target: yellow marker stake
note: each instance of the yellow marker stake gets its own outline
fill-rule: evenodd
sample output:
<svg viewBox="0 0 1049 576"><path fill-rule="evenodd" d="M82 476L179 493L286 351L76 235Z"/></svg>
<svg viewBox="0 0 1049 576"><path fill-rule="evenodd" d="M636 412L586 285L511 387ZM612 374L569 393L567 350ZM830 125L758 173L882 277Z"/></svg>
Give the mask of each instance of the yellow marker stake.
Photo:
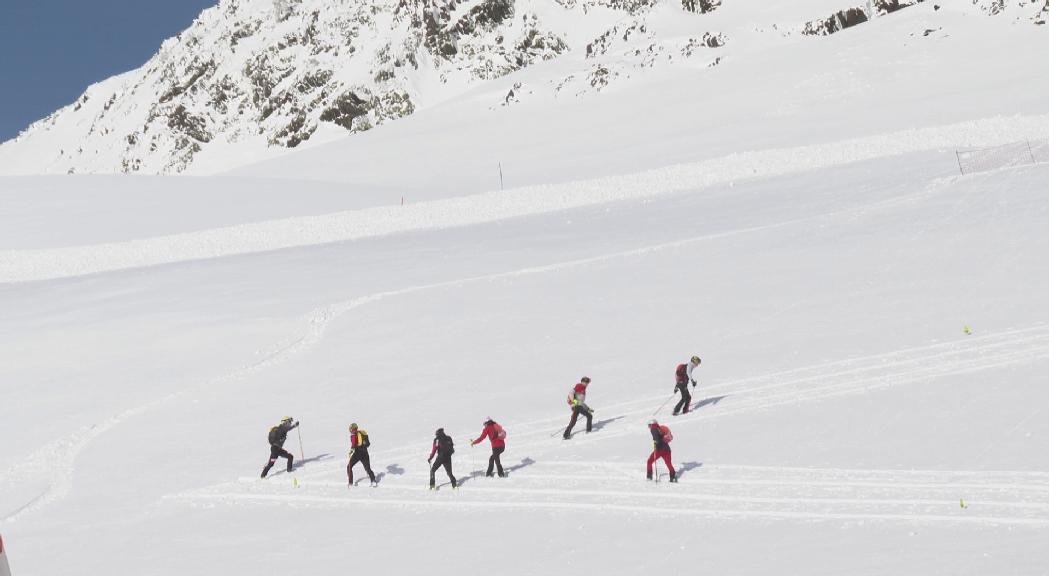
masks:
<svg viewBox="0 0 1049 576"><path fill-rule="evenodd" d="M960 499L960 507L963 509L967 509L967 507L964 502L964 499Z"/></svg>
<svg viewBox="0 0 1049 576"><path fill-rule="evenodd" d="M296 488L299 486L299 482L297 478L298 477L293 477L293 484Z"/></svg>
<svg viewBox="0 0 1049 576"><path fill-rule="evenodd" d="M971 330L969 326L964 324L963 331L966 335L971 335Z"/></svg>

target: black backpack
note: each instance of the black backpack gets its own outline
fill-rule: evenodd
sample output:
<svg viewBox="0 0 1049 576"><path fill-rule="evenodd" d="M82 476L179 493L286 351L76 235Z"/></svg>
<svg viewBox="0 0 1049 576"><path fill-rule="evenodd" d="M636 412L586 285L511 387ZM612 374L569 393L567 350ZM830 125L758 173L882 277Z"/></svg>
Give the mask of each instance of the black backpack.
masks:
<svg viewBox="0 0 1049 576"><path fill-rule="evenodd" d="M449 455L454 454L454 443L451 437L447 435L438 438L438 442L439 450L442 454Z"/></svg>

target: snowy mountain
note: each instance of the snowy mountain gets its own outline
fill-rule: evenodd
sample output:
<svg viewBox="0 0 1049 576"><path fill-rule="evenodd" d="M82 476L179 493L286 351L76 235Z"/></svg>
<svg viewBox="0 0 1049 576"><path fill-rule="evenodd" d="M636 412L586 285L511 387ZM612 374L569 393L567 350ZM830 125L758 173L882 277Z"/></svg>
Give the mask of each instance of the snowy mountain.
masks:
<svg viewBox="0 0 1049 576"><path fill-rule="evenodd" d="M189 29L164 43L158 54L137 70L105 80L89 88L76 102L33 125L17 138L0 146L0 173L171 173L187 171L203 157L205 172L276 155L307 142L324 142L372 129L465 94L468 90L536 66L543 70L527 84L514 80L472 105L480 109L513 104L542 93L564 99L584 99L610 86L641 82L653 68L689 71L698 67L731 66L734 58L755 51L770 52L790 42L819 42L822 37L912 5L913 1L879 0L856 7L847 0L807 0L788 4L750 1L686 0L682 2L646 0L428 0L226 0L203 12ZM944 8L1007 19L1020 25L1044 24L1049 4L1007 0L975 0Z"/></svg>
<svg viewBox="0 0 1049 576"><path fill-rule="evenodd" d="M466 3L434 13L433 48L393 8L363 11L352 53L309 55L343 12L320 11L310 45L301 36L313 9L337 4L224 2L178 40L144 68L93 87L79 110L67 109L0 150L2 170L62 172L0 177L0 494L0 530L14 576L297 574L565 574L1044 575L1049 564L1049 298L1049 200L1049 75L1042 73L1049 44L1043 2L877 3L881 16L868 20L863 0L733 1L624 5L515 3L513 17L485 28L493 14ZM459 488L430 491L428 455L437 427L453 436ZM670 428L678 484L646 480L653 417ZM378 486L348 485L349 423L368 430ZM416 45L417 67L389 55L394 77L375 82L375 40L395 28ZM294 470L259 477L271 454L267 432L285 416L302 421L283 447L296 455ZM506 478L486 478L489 444L470 447L488 416L507 429ZM563 441L567 393L585 374L594 422ZM700 354L691 413L673 417L675 366ZM368 104L395 92L407 94L414 112L396 121L341 97L348 89ZM526 27L545 40L534 61L497 78L476 76L516 61ZM317 129L294 149L268 142L288 126L296 106ZM66 171L118 171L133 131L141 172L187 169L179 175L72 174ZM267 64L253 69L270 94L257 101L243 66L265 54ZM228 51L222 31L262 21ZM324 68L333 74L319 86L299 92L301 79ZM224 113L211 101L226 75L232 80ZM190 66L222 53L193 83ZM555 35L569 49L543 61ZM82 157L54 155L89 142ZM269 53L289 33L300 40Z"/></svg>

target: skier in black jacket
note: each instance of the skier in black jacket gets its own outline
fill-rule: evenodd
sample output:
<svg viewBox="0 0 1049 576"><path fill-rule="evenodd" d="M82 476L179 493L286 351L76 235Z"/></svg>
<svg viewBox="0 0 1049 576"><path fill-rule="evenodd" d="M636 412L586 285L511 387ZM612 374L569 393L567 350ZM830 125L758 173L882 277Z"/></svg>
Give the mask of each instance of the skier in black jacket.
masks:
<svg viewBox="0 0 1049 576"><path fill-rule="evenodd" d="M693 356L687 364L682 364L678 365L675 372L676 382L674 390L675 393L680 392L681 398L673 410L673 415L686 414L690 411L690 405L692 396L688 388L690 381L694 390L697 384L695 380L692 376L693 370L701 364L701 359L697 356Z"/></svg>
<svg viewBox="0 0 1049 576"><path fill-rule="evenodd" d="M457 488L457 481L452 472L452 462L451 458L454 451L454 443L451 437L445 434L443 427L436 430L431 452L427 462L432 462L430 474L430 490L436 489L435 475L437 470L443 466L451 482L452 488ZM437 458L434 460L435 453Z"/></svg>
<svg viewBox="0 0 1049 576"><path fill-rule="evenodd" d="M279 456L287 459L287 471L291 472L293 468L293 464L294 456L282 448L287 438L287 434L293 429L299 426L299 422L293 421L292 417L285 417L280 424L271 428L268 435L268 439L270 446L270 458L267 464L262 471L261 477L265 478Z"/></svg>
<svg viewBox="0 0 1049 576"><path fill-rule="evenodd" d="M348 485L353 487L353 467L357 462L361 462L370 480L371 486L377 486L377 482L376 477L370 466L370 460L368 449L370 446L370 440L367 432L359 428L356 423L352 423L349 428L351 436L351 450L349 454L349 462L347 466Z"/></svg>

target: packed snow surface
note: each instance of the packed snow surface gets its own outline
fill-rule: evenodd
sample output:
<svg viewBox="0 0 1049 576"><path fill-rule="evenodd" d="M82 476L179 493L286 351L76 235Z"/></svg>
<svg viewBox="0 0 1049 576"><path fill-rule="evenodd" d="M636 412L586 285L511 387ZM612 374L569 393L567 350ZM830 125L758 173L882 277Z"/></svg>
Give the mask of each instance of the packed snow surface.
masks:
<svg viewBox="0 0 1049 576"><path fill-rule="evenodd" d="M21 176L0 178L0 421L0 526L14 575L447 574L477 571L517 574L699 572L717 574L1046 574L1049 558L1049 388L1048 163L959 175L957 148L1049 137L1045 81L992 46L1032 39L1028 28L997 23L981 47L1000 69L962 93L943 74L966 68L965 53L911 51L896 62L900 75L930 74L930 83L867 100L854 122L820 61L798 53L782 60L812 90L771 134L730 101L746 75L725 84L725 125L696 132L698 111L657 107L645 113L651 133L625 119L624 132L602 138L612 108L628 119L627 98L604 92L556 132L562 104L540 98L499 112L455 102L352 138L221 174L188 176ZM504 189L471 178L477 158L437 149L442 175L418 163L429 141L482 147L493 126L534 126L549 128L553 147L501 142L530 168ZM645 481L652 417L671 427L679 484ZM369 431L379 487L346 486L349 423ZM438 426L455 438L454 468L462 487L428 491L427 454ZM295 470L258 478L269 452L265 434L286 414L303 422L284 446L298 456ZM568 391L584 374L592 378L586 402L596 410L593 430L562 441ZM489 416L507 429L506 479L485 478L488 445L469 447ZM691 414L671 417L674 368L694 354L702 356ZM907 21L887 18L830 37L843 47L895 38ZM622 91L663 99L669 86L694 87L694 78L666 76ZM983 16L956 16L956 37L979 38ZM886 71L875 66L848 71L857 87ZM834 123L812 126L821 93ZM349 157L360 178L340 173L338 159ZM916 108L899 107L908 89ZM927 2L915 18L932 18Z"/></svg>

